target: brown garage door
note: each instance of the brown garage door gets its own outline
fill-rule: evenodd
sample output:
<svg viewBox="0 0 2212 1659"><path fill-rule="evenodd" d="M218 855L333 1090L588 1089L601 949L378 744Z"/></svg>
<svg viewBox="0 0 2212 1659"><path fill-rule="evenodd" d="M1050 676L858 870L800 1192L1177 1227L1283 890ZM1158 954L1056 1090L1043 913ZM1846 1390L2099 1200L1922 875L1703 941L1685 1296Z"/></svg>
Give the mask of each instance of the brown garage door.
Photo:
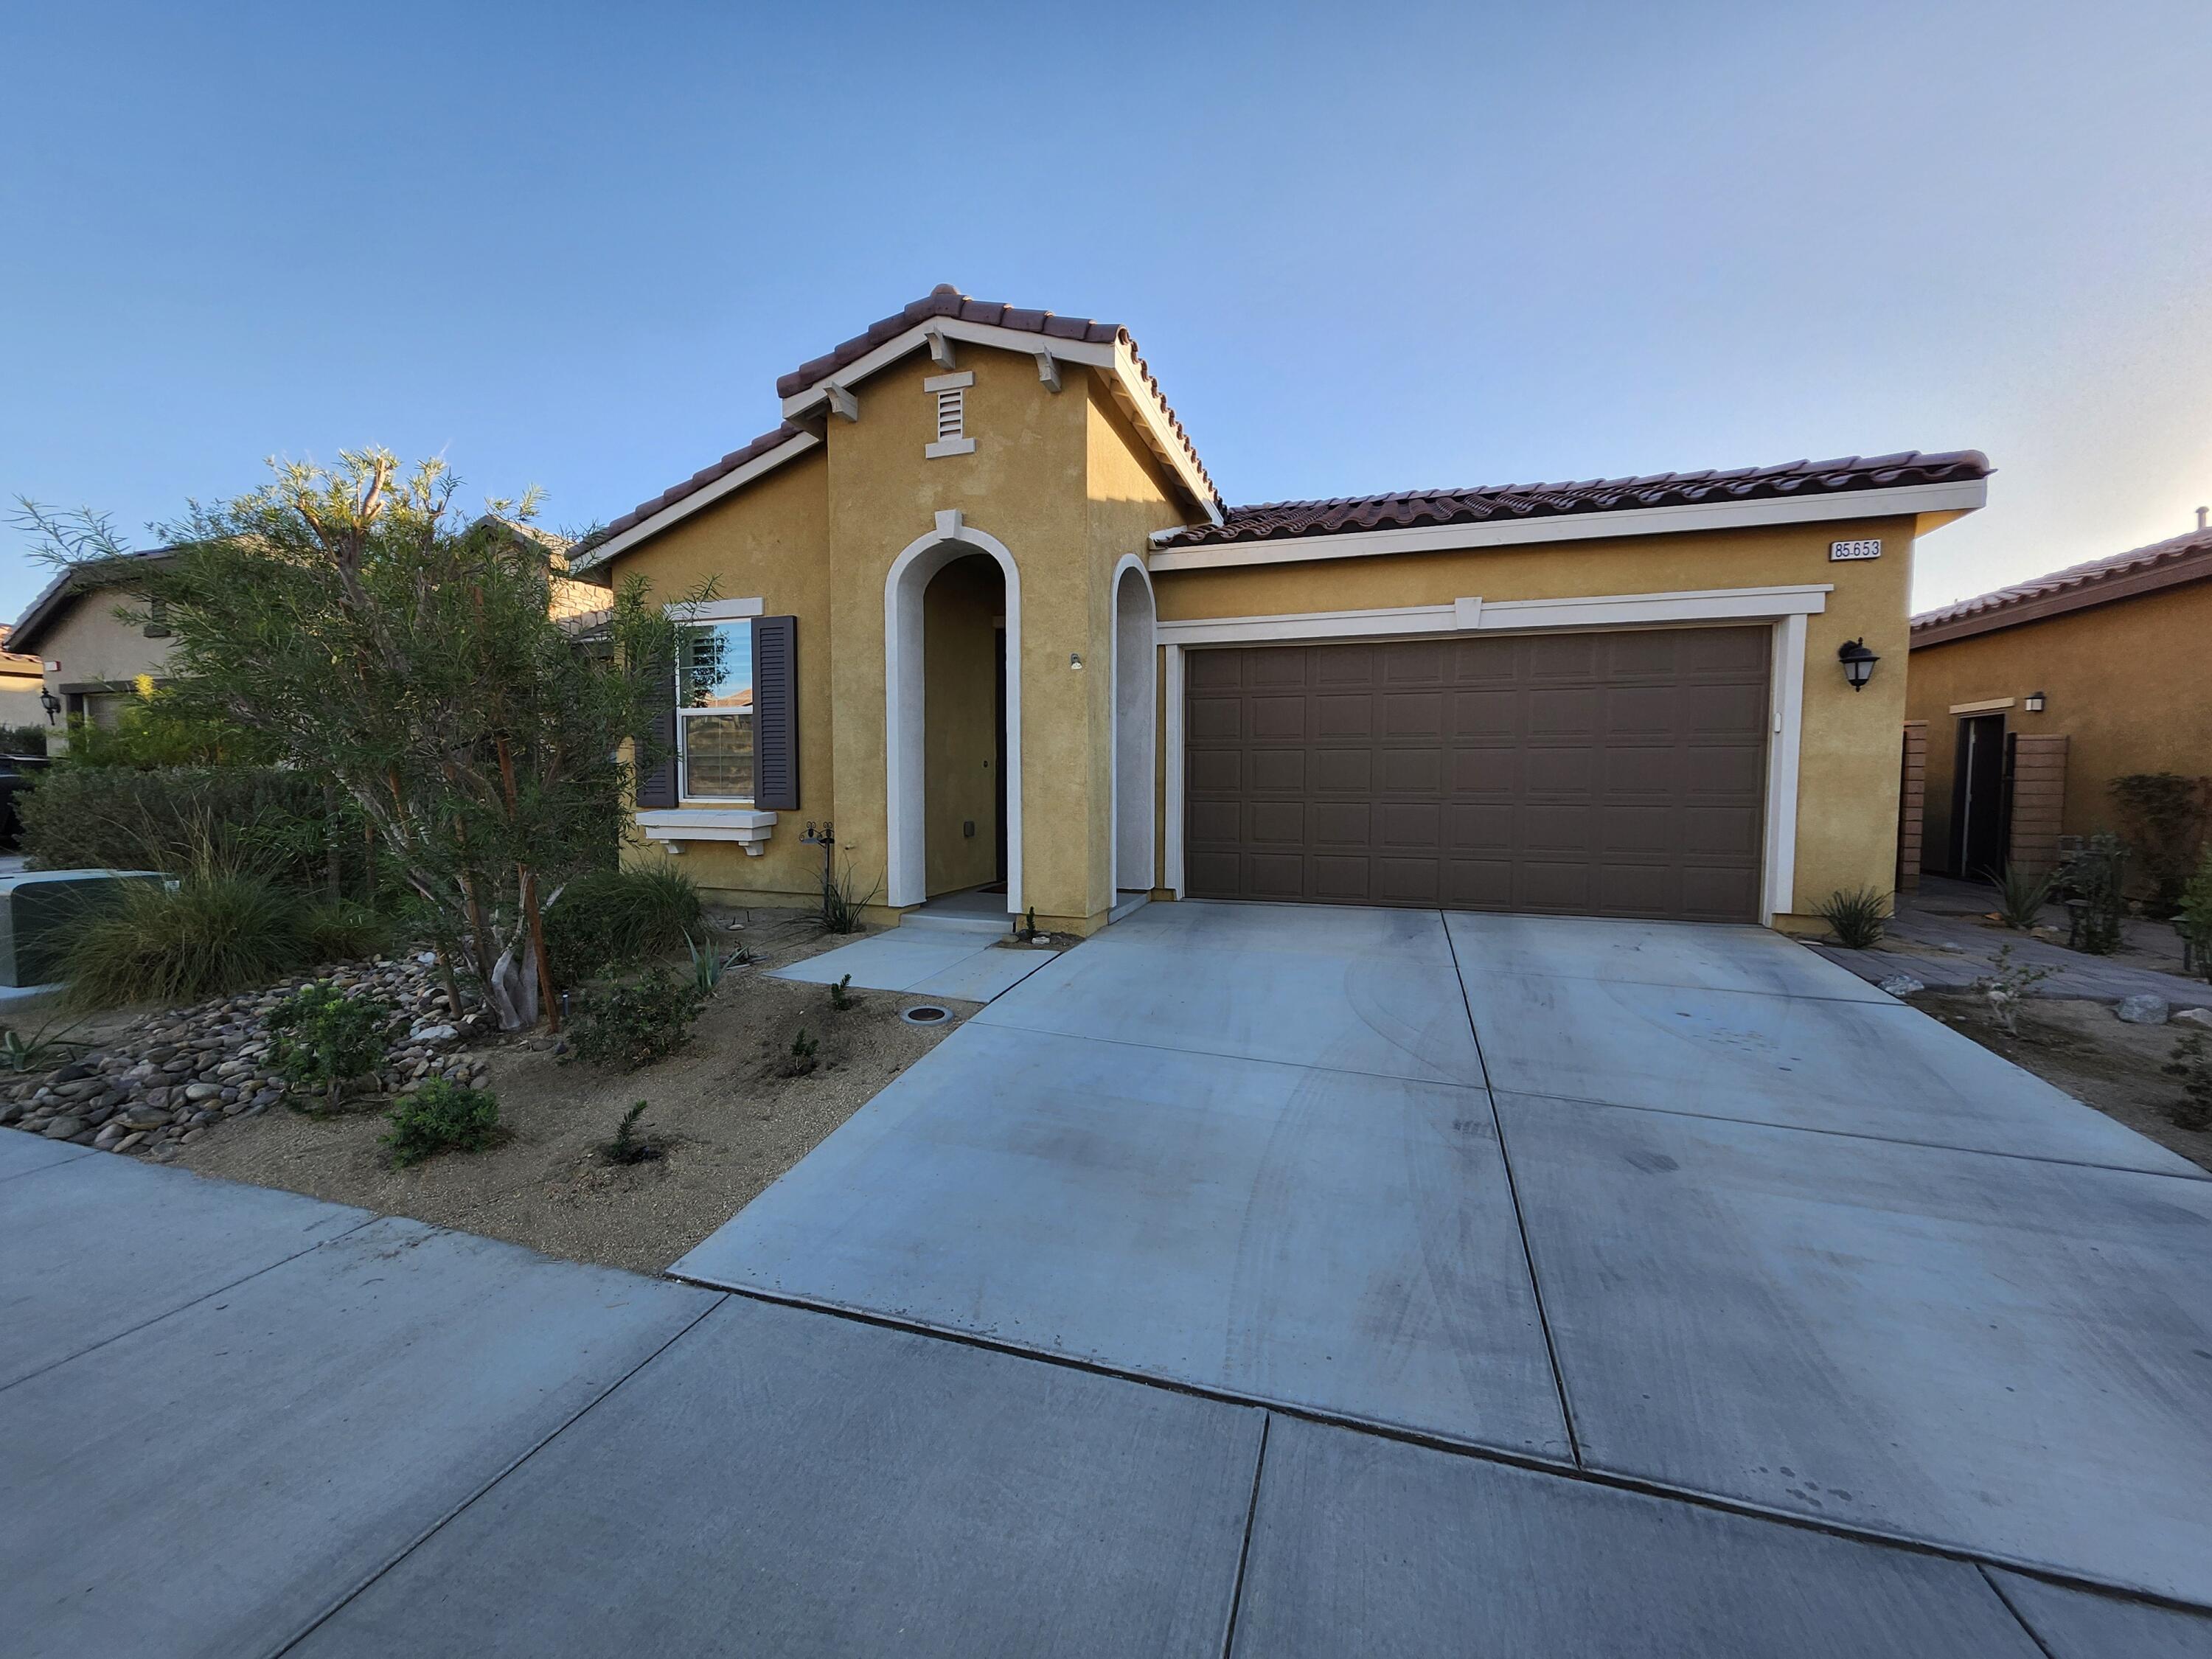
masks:
<svg viewBox="0 0 2212 1659"><path fill-rule="evenodd" d="M1717 627L1193 651L1188 659L1186 884L1191 896L1740 921L1758 920L1767 715L1769 630Z"/></svg>

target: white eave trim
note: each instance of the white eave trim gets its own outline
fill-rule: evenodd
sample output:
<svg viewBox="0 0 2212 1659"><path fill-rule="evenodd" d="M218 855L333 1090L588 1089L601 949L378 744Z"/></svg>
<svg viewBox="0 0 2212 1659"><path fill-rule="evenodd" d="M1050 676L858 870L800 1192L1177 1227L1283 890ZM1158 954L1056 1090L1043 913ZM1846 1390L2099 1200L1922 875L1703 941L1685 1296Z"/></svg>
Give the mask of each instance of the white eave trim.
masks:
<svg viewBox="0 0 2212 1659"><path fill-rule="evenodd" d="M822 437L811 432L799 432L787 441L668 506L572 562L571 570L588 568L616 556L776 468L806 453L823 442Z"/></svg>
<svg viewBox="0 0 2212 1659"><path fill-rule="evenodd" d="M1154 573L1482 547L1970 511L1986 504L1986 480L1979 479L1884 489L1616 510L1534 519L1331 533L1187 549L1156 549L1148 563ZM1179 531L1155 532L1155 543L1169 540Z"/></svg>
<svg viewBox="0 0 2212 1659"><path fill-rule="evenodd" d="M1222 522L1218 501L1185 445L1175 434L1165 410L1136 365L1135 355L1124 342L1099 343L1070 339L946 317L915 325L828 376L781 401L784 418L796 421L829 399L832 383L847 389L914 352L929 347L931 336L1023 354L1039 360L1042 378L1045 364L1083 363L1108 372L1122 406L1147 437L1154 450L1213 523ZM1058 377L1056 367L1046 385Z"/></svg>

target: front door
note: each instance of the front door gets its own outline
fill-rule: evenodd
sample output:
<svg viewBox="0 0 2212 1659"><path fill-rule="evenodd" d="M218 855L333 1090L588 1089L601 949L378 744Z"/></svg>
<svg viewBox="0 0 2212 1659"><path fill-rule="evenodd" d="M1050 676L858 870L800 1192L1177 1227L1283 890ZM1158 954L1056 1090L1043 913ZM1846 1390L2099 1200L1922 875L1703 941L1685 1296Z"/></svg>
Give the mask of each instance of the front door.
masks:
<svg viewBox="0 0 2212 1659"><path fill-rule="evenodd" d="M1968 879L1990 878L2001 873L2005 861L2004 831L2005 716L2001 713L1963 718L1960 723L1954 792L1954 873Z"/></svg>

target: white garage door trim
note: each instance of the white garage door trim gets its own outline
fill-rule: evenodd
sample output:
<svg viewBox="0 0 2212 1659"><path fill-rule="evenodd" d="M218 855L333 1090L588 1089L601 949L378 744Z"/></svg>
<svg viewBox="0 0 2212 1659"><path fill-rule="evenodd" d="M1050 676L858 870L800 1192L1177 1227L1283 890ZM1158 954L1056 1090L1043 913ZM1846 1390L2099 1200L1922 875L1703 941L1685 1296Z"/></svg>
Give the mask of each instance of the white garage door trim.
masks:
<svg viewBox="0 0 2212 1659"><path fill-rule="evenodd" d="M1765 819L1762 921L1792 910L1807 617L1825 611L1830 584L1491 602L1464 597L1449 605L1159 622L1154 635L1164 652L1165 732L1165 884L1184 897L1185 648L1195 647L1531 630L1765 622L1772 626L1772 720Z"/></svg>

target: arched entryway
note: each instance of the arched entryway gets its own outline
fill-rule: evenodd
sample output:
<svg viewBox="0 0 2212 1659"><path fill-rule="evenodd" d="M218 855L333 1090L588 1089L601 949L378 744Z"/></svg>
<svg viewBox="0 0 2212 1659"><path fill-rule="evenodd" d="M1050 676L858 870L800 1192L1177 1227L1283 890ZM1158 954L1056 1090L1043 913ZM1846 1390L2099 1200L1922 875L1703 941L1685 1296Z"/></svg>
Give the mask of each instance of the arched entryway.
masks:
<svg viewBox="0 0 2212 1659"><path fill-rule="evenodd" d="M909 545L892 565L885 585L887 844L884 902L895 907L919 904L935 894L1004 882L1006 910L1018 914L1022 900L1018 572L1003 544L942 514L939 531Z"/></svg>
<svg viewBox="0 0 2212 1659"><path fill-rule="evenodd" d="M1154 886L1154 764L1157 704L1154 599L1146 571L1135 556L1126 556L1116 569L1114 616L1114 884L1118 898Z"/></svg>

